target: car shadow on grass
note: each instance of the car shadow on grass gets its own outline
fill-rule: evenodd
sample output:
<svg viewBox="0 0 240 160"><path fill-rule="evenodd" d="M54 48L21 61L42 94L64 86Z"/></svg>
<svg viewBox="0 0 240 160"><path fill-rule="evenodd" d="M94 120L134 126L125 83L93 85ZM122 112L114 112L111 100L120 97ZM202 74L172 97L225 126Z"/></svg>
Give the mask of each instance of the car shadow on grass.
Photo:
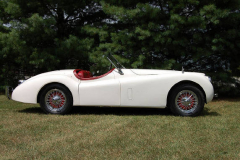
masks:
<svg viewBox="0 0 240 160"><path fill-rule="evenodd" d="M168 115L173 116L173 114L169 111L171 110L165 109L146 108L133 108L115 107L89 107L79 106L75 106L71 109L73 110L67 115ZM45 114L41 109L40 107L34 107L30 108L26 108L22 110L19 110L19 112L24 113L41 114Z"/></svg>
<svg viewBox="0 0 240 160"><path fill-rule="evenodd" d="M240 98L238 97L222 97L220 98L215 98L211 101L216 102L222 101L229 102L240 102Z"/></svg>
<svg viewBox="0 0 240 160"><path fill-rule="evenodd" d="M22 110L18 110L18 112L22 113L26 113L39 114L45 114L41 108L39 107L29 107L31 108L26 108Z"/></svg>
<svg viewBox="0 0 240 160"><path fill-rule="evenodd" d="M216 112L210 111L210 109L208 108L204 108L203 112L199 115L202 116L220 116L222 115Z"/></svg>
<svg viewBox="0 0 240 160"><path fill-rule="evenodd" d="M73 107L71 114L88 115L117 115L121 116L136 115L146 116L151 115L158 115L173 116L169 109L165 109L147 108L134 108L116 107Z"/></svg>
<svg viewBox="0 0 240 160"><path fill-rule="evenodd" d="M90 107L78 106L74 106L72 110L68 115L115 115L122 116L139 115L143 116L156 115L170 116L174 116L170 110L166 108L165 109L153 108L135 108L115 107ZM19 111L19 112L24 113L41 114L45 114L41 109L40 107L33 107L31 108L27 108ZM221 115L216 112L210 112L210 109L206 108L204 108L204 111L199 115L202 116L219 116Z"/></svg>

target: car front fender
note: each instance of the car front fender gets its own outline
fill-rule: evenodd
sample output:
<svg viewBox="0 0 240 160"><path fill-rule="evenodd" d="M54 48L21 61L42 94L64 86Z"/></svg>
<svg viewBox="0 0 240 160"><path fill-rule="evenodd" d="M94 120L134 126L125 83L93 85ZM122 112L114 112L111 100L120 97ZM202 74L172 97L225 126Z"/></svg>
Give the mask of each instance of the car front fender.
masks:
<svg viewBox="0 0 240 160"><path fill-rule="evenodd" d="M57 83L61 84L65 86L69 89L72 94L73 100L73 105L78 105L79 103L79 99L78 88L80 81L81 80L75 79L77 78L73 76L57 75L53 75L49 76L44 76L36 78L30 79L24 82L18 86L13 90L12 97L13 100L21 102L28 103L36 104L37 102L38 93L39 93L42 88L43 87L48 84L53 83Z"/></svg>

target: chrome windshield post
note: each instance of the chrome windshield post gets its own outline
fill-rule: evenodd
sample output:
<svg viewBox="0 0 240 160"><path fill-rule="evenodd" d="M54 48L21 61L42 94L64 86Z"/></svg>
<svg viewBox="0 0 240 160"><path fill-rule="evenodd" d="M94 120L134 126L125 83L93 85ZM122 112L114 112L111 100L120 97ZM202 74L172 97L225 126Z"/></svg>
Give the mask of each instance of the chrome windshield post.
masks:
<svg viewBox="0 0 240 160"><path fill-rule="evenodd" d="M114 67L118 70L119 74L124 75L124 74L121 69L122 65L111 55L114 59L116 62L116 64L114 63L113 62L108 56L107 58ZM124 68L125 68L125 67L124 66Z"/></svg>

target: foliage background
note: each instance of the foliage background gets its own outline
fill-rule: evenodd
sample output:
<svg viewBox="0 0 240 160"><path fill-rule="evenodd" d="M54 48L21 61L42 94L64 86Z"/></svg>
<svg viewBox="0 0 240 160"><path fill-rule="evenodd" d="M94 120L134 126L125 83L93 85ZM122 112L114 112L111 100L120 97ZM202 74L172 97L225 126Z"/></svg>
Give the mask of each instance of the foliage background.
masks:
<svg viewBox="0 0 240 160"><path fill-rule="evenodd" d="M239 81L234 77L239 77L240 73L240 57L239 53L240 45L240 34L239 30L240 24L240 0L204 0L200 1L196 0L154 0L148 1L142 0L138 1L108 0L103 1L93 0L78 1L70 0L34 0L30 1L24 0L0 0L0 61L1 65L0 74L0 86L11 85L15 85L18 79L24 76L32 76L44 72L57 69L74 68L78 68L94 70L98 69L101 70L109 65L104 56L109 53L113 53L119 60L124 65L129 68L169 69L181 70L182 66L188 71L204 72L211 76L214 82L215 90L223 95L236 96L240 94L239 88Z"/></svg>

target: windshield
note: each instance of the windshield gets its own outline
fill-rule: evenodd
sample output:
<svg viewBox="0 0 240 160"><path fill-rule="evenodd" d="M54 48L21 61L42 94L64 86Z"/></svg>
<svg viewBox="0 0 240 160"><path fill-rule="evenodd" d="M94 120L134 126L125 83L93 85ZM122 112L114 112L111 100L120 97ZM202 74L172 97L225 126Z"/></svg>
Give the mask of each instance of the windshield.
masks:
<svg viewBox="0 0 240 160"><path fill-rule="evenodd" d="M112 54L109 54L107 57L109 61L110 61L112 65L116 67L118 69L125 69L125 67L121 64L119 62Z"/></svg>
<svg viewBox="0 0 240 160"><path fill-rule="evenodd" d="M110 53L107 57L107 58L116 69L118 69L119 72L122 76L123 74L123 73L121 69L125 69L125 67L121 64L120 64L116 58L111 54Z"/></svg>

